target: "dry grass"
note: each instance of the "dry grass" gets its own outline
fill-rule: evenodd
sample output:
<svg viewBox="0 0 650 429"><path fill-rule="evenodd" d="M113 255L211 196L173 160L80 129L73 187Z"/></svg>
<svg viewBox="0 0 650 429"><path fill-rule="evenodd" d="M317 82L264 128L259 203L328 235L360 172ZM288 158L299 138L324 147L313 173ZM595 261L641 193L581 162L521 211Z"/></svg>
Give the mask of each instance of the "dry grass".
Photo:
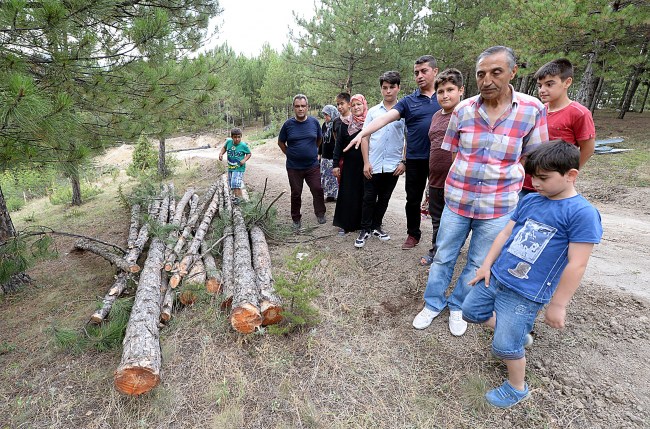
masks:
<svg viewBox="0 0 650 429"><path fill-rule="evenodd" d="M112 280L112 271L106 262L92 255L67 254L72 240L58 239L60 259L42 263L30 272L37 284L3 300L0 306L0 426L18 428L168 428L535 428L640 427L649 423L650 384L647 367L650 339L640 331L633 339L610 331L606 322L614 316L634 320L648 312L648 304L630 296L618 295L589 284L577 294L566 332L538 326L536 343L529 353L528 379L535 398L506 411L486 407L483 397L486 389L502 382L506 367L489 355L490 333L479 327L471 327L463 338L452 338L447 329L447 311L427 331L415 331L409 324L419 309L427 273L397 247L372 241L361 251L352 248L349 237L313 238L324 234L323 226L310 236L293 237L309 251L324 256L320 264L311 274L323 291L316 301L322 321L318 326L286 336L255 334L245 337L233 332L215 300L206 299L178 312L161 334L162 383L149 394L138 398L126 397L113 390L113 372L120 361L120 351L71 353L56 348L48 329L53 325L81 327ZM53 226L124 243L129 213L115 204L116 184L107 186L103 194L71 215L72 210L37 202L16 215L17 223L34 212L35 223L51 222ZM204 190L217 173L213 163L189 167L174 179L177 193L191 184ZM277 273L283 270L284 258L293 251L294 242L271 245L273 265ZM582 399L582 384L592 386L591 398ZM604 392L621 388L616 397L606 397ZM628 411L641 419L641 423L625 417ZM576 398L581 398L583 407L576 405Z"/></svg>

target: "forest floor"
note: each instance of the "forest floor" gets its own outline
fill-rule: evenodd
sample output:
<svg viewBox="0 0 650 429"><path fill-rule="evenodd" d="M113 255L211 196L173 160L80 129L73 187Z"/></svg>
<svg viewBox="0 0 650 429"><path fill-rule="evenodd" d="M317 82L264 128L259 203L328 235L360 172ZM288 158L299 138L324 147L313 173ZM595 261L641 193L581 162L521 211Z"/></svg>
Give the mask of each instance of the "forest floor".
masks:
<svg viewBox="0 0 650 429"><path fill-rule="evenodd" d="M446 311L425 331L414 330L410 322L420 309L428 270L417 263L427 247L424 243L409 252L400 249L405 233L403 177L398 183L385 219L385 228L393 238L387 242L372 240L362 249L353 248L354 234L340 236L331 224L318 226L311 210L311 195L304 189L302 233L270 244L275 274L286 273L286 260L295 249L323 259L311 275L322 291L315 301L321 320L314 328L281 337L262 333L245 337L232 331L216 307L205 303L178 312L161 334L163 361L161 385L141 398L124 397L113 389L113 372L120 361L120 349L107 352L69 352L57 348L51 331L57 326L82 327L111 282L113 272L106 262L95 256L71 252L73 239L57 239L59 258L40 263L29 272L36 283L0 301L0 428L81 428L481 428L641 428L650 426L650 269L650 116L631 113L621 122L610 112L597 112L596 123L599 138L621 136L632 152L610 155L594 155L578 179L579 190L601 211L605 235L594 251L583 282L568 309L567 328L555 331L537 320L534 346L527 351L527 378L533 397L509 411L491 408L482 400L485 390L502 382L506 368L489 354L490 332L472 325L464 336L456 339L448 332ZM33 223L125 243L130 214L117 203L118 187L127 192L135 183L122 174L103 183L104 193L79 208L52 207L46 200L34 201L13 216L19 229ZM202 135L168 140L168 148L193 147L211 143L212 149L176 153L180 163L175 181L177 192L191 184L205 190L221 169L215 159L224 136ZM273 139L255 146L245 177L249 190L261 192L267 181L266 201L289 189L283 157ZM110 151L97 162L125 168L132 147L124 146ZM288 192L277 203L279 220L290 225ZM429 220L423 220L423 237L431 236ZM244 141L251 140L253 131L244 129ZM328 203L329 222L335 206Z"/></svg>

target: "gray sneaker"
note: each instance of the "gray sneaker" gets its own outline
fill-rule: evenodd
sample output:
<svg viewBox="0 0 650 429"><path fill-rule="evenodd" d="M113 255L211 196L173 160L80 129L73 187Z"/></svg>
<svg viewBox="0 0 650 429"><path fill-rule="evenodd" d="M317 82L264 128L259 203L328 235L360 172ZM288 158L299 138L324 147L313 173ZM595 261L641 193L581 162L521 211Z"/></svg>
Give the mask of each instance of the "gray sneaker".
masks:
<svg viewBox="0 0 650 429"><path fill-rule="evenodd" d="M301 228L301 221L293 221L292 226L292 230L295 232L299 232L299 231Z"/></svg>
<svg viewBox="0 0 650 429"><path fill-rule="evenodd" d="M390 240L390 236L386 233L380 228L379 228L372 230L372 235L377 238L381 241L386 241Z"/></svg>
<svg viewBox="0 0 650 429"><path fill-rule="evenodd" d="M355 241L355 247L360 248L364 247L366 240L370 237L370 233L366 230L361 230L361 231L358 237Z"/></svg>
<svg viewBox="0 0 650 429"><path fill-rule="evenodd" d="M324 224L328 221L327 220L324 214L323 216L318 216L317 219L318 224Z"/></svg>

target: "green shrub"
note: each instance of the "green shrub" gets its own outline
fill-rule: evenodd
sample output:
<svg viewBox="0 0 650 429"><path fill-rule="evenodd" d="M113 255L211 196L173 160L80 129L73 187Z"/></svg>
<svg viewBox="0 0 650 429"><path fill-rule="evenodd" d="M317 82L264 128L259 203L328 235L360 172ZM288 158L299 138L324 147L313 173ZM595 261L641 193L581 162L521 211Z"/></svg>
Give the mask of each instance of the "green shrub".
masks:
<svg viewBox="0 0 650 429"><path fill-rule="evenodd" d="M127 174L131 176L137 176L149 170L157 170L158 154L147 137L141 134L136 144L132 157L132 161L127 170Z"/></svg>
<svg viewBox="0 0 650 429"><path fill-rule="evenodd" d="M25 204L25 200L22 198L14 196L13 196L6 198L5 202L8 210L9 212L13 212L21 209Z"/></svg>

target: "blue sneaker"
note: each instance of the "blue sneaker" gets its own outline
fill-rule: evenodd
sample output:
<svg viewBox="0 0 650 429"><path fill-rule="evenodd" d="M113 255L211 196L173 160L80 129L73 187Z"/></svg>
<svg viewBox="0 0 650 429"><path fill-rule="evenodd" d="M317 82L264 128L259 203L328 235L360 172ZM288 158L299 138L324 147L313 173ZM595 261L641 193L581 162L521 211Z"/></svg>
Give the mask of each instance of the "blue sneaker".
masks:
<svg viewBox="0 0 650 429"><path fill-rule="evenodd" d="M528 385L526 383L524 391L517 390L506 380L502 385L486 393L485 397L488 403L499 408L509 408L524 400L530 396Z"/></svg>

